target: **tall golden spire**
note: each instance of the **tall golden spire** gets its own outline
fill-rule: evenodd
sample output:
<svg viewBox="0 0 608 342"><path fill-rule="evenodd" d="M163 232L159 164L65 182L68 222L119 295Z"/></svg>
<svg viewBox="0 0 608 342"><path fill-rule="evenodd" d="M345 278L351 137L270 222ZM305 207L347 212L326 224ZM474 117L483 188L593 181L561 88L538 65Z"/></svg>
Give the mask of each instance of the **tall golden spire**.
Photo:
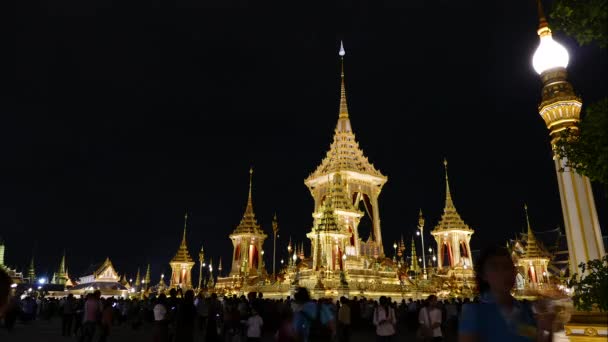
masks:
<svg viewBox="0 0 608 342"><path fill-rule="evenodd" d="M241 221L233 233L233 234L244 233L249 233L264 234L260 226L257 222L253 208L252 199L252 182L253 168L250 168L249 173L250 174L249 181L249 187L247 203L246 208Z"/></svg>
<svg viewBox="0 0 608 342"><path fill-rule="evenodd" d="M343 44L343 40L340 43L340 49L339 53L341 62L341 92L340 103L339 118L343 118L348 119L349 115L348 113L348 109L346 99L345 87L344 74L344 58L345 52Z"/></svg>
<svg viewBox="0 0 608 342"><path fill-rule="evenodd" d="M350 123L347 103L346 96L345 86L344 67L344 59L345 51L343 46L343 42L341 40L339 55L340 55L341 69L341 80L340 99L339 114L339 118L336 129L337 132L346 133L352 133L352 128Z"/></svg>
<svg viewBox="0 0 608 342"><path fill-rule="evenodd" d="M184 226L183 235L180 247L182 246L186 246L186 237L187 225L188 215L186 211L184 218Z"/></svg>
<svg viewBox="0 0 608 342"><path fill-rule="evenodd" d="M439 222L436 226L434 230L449 230L453 229L462 230L471 230L464 222L458 213L453 202L449 183L448 172L448 164L447 159L444 158L445 180L445 197L445 205L443 213L441 218Z"/></svg>
<svg viewBox="0 0 608 342"><path fill-rule="evenodd" d="M448 163L446 158L444 158L445 179L446 191L446 195L445 206L444 211L448 209L449 208L454 208L454 206L451 194L449 183L448 173L448 169L447 167Z"/></svg>
<svg viewBox="0 0 608 342"><path fill-rule="evenodd" d="M542 257L541 250L536 240L530 224L528 212L527 205L524 204L524 209L526 218L527 228L527 237L525 255L526 258L535 258Z"/></svg>
<svg viewBox="0 0 608 342"><path fill-rule="evenodd" d="M189 263L193 262L193 260L189 253L187 246L186 240L187 224L188 215L186 211L184 218L184 227L182 240L176 254L171 261L172 262L176 262Z"/></svg>

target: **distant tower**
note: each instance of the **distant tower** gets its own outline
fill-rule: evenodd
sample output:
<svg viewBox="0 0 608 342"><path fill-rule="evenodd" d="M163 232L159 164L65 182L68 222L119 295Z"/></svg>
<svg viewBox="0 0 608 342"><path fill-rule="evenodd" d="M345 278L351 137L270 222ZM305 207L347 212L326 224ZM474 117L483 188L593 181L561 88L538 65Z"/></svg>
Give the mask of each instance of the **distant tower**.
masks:
<svg viewBox="0 0 608 342"><path fill-rule="evenodd" d="M577 133L582 103L581 100L575 93L572 85L568 82L566 69L569 59L567 50L554 40L543 12L540 0L538 0L539 24L538 34L540 38L540 43L533 57L533 66L536 72L540 75L543 85L541 102L538 108L540 114L550 132L552 146L560 139L560 132L570 129ZM602 258L606 253L603 242L592 190L589 179L579 174L574 170L566 167L567 161L555 154L553 158L557 175L559 189L569 253L570 274L578 273L578 265L582 262Z"/></svg>
<svg viewBox="0 0 608 342"><path fill-rule="evenodd" d="M28 278L30 283L35 283L36 277L35 272L35 268L34 257L32 256L28 270Z"/></svg>
<svg viewBox="0 0 608 342"><path fill-rule="evenodd" d="M362 201L372 223L372 241L377 245L380 257L384 256L381 231L378 198L387 178L369 162L360 149L350 122L346 98L343 67L342 66L340 100L338 121L330 148L325 157L317 168L304 182L309 189L314 200L314 213L321 213L324 200L328 195L331 189L331 182L336 175L340 175L345 184L346 197L348 201L348 205L344 207L337 203L335 213L340 224L345 226L352 236L346 249L348 255L361 256L361 249L358 228L360 218L364 215L357 209ZM344 50L341 44L340 56L344 56Z"/></svg>
<svg viewBox="0 0 608 342"><path fill-rule="evenodd" d="M412 236L411 243L411 256L410 271L412 271L416 273L420 272L420 269L416 252L416 248L414 239Z"/></svg>
<svg viewBox="0 0 608 342"><path fill-rule="evenodd" d="M449 185L447 166L447 160L444 160L446 189L446 197L444 210L441 218L439 222L431 233L436 240L438 257L437 268L440 270L445 267L452 269L458 267L472 269L473 265L469 243L472 235L474 232L462 219L456 210L452 198Z"/></svg>
<svg viewBox="0 0 608 342"><path fill-rule="evenodd" d="M145 282L145 289L146 289L152 285L150 285L151 277L151 268L149 263L148 263L145 276L144 278Z"/></svg>
<svg viewBox="0 0 608 342"><path fill-rule="evenodd" d="M195 263L189 253L186 242L187 222L188 217L186 212L185 217L184 228L182 240L178 250L176 254L170 262L170 265L172 269L172 274L170 282L170 287L174 288L177 287L185 289L190 289L192 286L191 270Z"/></svg>
<svg viewBox="0 0 608 342"><path fill-rule="evenodd" d="M0 239L0 267L5 267L4 261L5 251L5 245L4 241L1 236Z"/></svg>
<svg viewBox="0 0 608 342"><path fill-rule="evenodd" d="M256 276L259 268L262 264L262 257L261 253L264 241L267 236L262 230L255 217L252 201L252 179L253 169L250 169L249 190L247 202L244 214L239 224L230 236L233 246L233 252L230 276Z"/></svg>
<svg viewBox="0 0 608 342"><path fill-rule="evenodd" d="M141 285L141 281L140 268L138 267L136 275L135 286L139 291L139 289Z"/></svg>
<svg viewBox="0 0 608 342"><path fill-rule="evenodd" d="M62 285L66 285L68 278L66 270L66 259L65 250L60 263L59 267L58 272L54 273L52 283L55 284Z"/></svg>

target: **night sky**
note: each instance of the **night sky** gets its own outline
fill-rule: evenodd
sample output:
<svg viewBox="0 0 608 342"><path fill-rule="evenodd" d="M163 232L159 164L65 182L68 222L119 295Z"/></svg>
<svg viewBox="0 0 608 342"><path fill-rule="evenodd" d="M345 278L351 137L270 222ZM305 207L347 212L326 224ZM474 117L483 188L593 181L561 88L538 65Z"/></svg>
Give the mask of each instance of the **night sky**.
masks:
<svg viewBox="0 0 608 342"><path fill-rule="evenodd" d="M279 256L284 256L287 238L303 241L312 224L313 200L303 182L326 155L337 119L339 95L339 39L345 40L345 68L350 118L357 138L368 159L389 178L379 199L385 249L392 254L392 242L403 234L409 243L421 207L431 228L438 222L445 200L442 158L448 157L451 189L458 212L473 229L472 250L511 238L524 227L523 203L527 202L533 229L541 232L564 225L547 130L536 110L542 85L530 62L538 43L535 1L369 1L306 8L269 2L191 1L80 1L18 2L16 28L13 62L3 66L12 86L1 95L0 235L6 242L6 264L25 271L33 252L39 275L53 275L65 248L70 275L77 276L89 265L110 257L119 272L133 276L138 266L152 265L154 283L160 272L170 272L168 263L180 244L185 210L190 214L188 244L193 257L203 243L207 256L222 257L227 274L232 247L228 236L240 221L246 203L249 167L254 166L253 201L258 220L270 236L272 214L277 212L280 227ZM573 39L558 33L553 36L570 52L569 79L587 104L607 95L608 53L594 46L579 47ZM608 223L607 193L596 186L596 201L604 229ZM266 239L266 265L271 268L272 242ZM359 233L366 239L369 229L364 221Z"/></svg>

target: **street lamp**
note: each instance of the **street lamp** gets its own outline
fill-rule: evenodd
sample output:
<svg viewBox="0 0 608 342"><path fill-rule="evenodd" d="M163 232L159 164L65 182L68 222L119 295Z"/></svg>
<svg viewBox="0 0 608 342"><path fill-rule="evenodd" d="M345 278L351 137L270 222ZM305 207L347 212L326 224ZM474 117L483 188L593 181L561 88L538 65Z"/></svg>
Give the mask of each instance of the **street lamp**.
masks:
<svg viewBox="0 0 608 342"><path fill-rule="evenodd" d="M396 254L397 244L395 241L393 245L394 251L393 262L396 262Z"/></svg>
<svg viewBox="0 0 608 342"><path fill-rule="evenodd" d="M417 231L417 235L420 235L421 239L422 246L422 250L423 274L423 278L425 279L427 278L426 267L425 253L424 240L424 236L423 231L424 227L424 223L425 221L420 208L419 214L419 218L418 227L419 231Z"/></svg>
<svg viewBox="0 0 608 342"><path fill-rule="evenodd" d="M276 241L278 230L278 222L276 212L275 214L272 222L273 236L273 277L275 277L276 273L275 264L276 266Z"/></svg>
<svg viewBox="0 0 608 342"><path fill-rule="evenodd" d="M198 287L199 291L201 289L202 281L203 273L202 275L202 270L205 265L204 258L204 250L202 245L199 254L199 272Z"/></svg>

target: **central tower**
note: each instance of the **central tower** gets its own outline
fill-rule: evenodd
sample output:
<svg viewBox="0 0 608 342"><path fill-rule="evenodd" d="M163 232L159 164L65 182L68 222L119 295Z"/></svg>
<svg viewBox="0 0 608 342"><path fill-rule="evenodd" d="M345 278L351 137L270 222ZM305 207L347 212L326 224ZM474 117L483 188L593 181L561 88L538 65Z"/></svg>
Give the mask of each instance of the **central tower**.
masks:
<svg viewBox="0 0 608 342"><path fill-rule="evenodd" d="M356 140L349 117L345 89L343 59L345 52L341 42L340 54L342 67L341 78L341 92L338 121L334 133L333 141L325 157L317 168L304 182L310 191L315 203L313 216L318 220L322 216L326 216L327 206L323 204L337 182L344 191L349 202L343 203L337 203L332 199L332 208L338 225L343 226L345 231L349 232L351 236L344 247L344 253L348 255L357 256L361 254L358 229L359 222L362 215L357 209L363 201L365 211L372 222L372 230L371 237L379 252L380 257L384 256L381 231L378 198L387 178L368 161Z"/></svg>

